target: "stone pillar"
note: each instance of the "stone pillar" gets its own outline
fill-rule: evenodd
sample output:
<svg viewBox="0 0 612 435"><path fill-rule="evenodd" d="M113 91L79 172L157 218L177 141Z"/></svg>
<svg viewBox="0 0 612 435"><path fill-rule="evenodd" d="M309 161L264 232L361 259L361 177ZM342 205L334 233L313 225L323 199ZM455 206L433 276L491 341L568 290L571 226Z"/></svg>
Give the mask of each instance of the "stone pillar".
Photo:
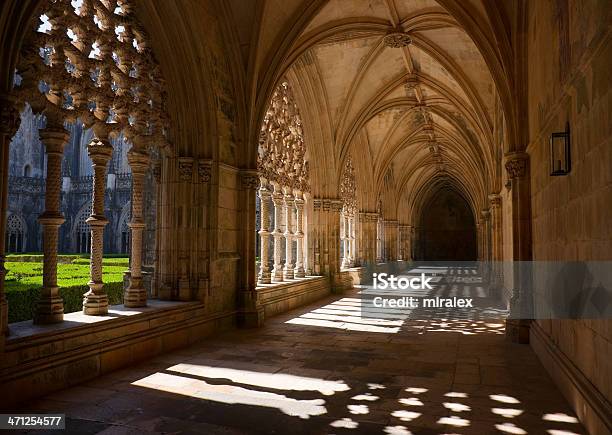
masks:
<svg viewBox="0 0 612 435"><path fill-rule="evenodd" d="M9 334L8 325L8 304L6 298L4 282L6 274L5 263L5 239L8 192L9 150L9 145L12 138L18 129L19 123L19 113L15 106L14 102L8 95L0 95L0 204L0 354L3 350L5 341L5 336Z"/></svg>
<svg viewBox="0 0 612 435"><path fill-rule="evenodd" d="M512 295L510 311L513 318L506 320L506 335L512 342L529 343L529 330L532 316L533 305L531 289L532 283L531 269L528 262L532 262L532 246L530 196L530 175L529 154L521 152L507 153L505 166L511 185L512 215L512 235L513 246L512 250L514 290Z"/></svg>
<svg viewBox="0 0 612 435"><path fill-rule="evenodd" d="M349 267L353 267L355 264L355 215L352 210L349 215L349 229L348 233L349 247L348 255L349 255Z"/></svg>
<svg viewBox="0 0 612 435"><path fill-rule="evenodd" d="M492 263L491 286L493 289L497 289L501 287L503 280L503 269L502 265L503 255L502 251L503 247L503 234L502 217L501 198L499 194L491 194L489 197L491 216L491 235L492 239L491 243L492 251L491 259Z"/></svg>
<svg viewBox="0 0 612 435"><path fill-rule="evenodd" d="M103 241L104 229L108 222L104 215L104 202L106 183L106 167L112 155L113 148L107 140L101 141L94 138L88 146L88 153L93 165L93 186L92 209L91 216L85 221L91 226L90 279L88 285L91 289L84 294L83 307L84 314L93 315L102 315L107 314L109 304L107 295L103 288L102 266L103 252Z"/></svg>
<svg viewBox="0 0 612 435"><path fill-rule="evenodd" d="M349 218L346 210L341 213L340 217L341 223L340 232L341 236L340 239L342 242L342 259L341 268L344 269L350 267L349 248Z"/></svg>
<svg viewBox="0 0 612 435"><path fill-rule="evenodd" d="M243 272L240 283L238 325L245 327L258 327L263 325L264 319L264 307L261 305L256 287L257 278L255 273L256 239L256 202L255 198L256 192L262 193L261 187L265 185L266 180L260 178L255 170L240 170L241 184L241 241L241 255L240 268ZM262 218L261 226L266 234L269 223L268 209L266 214L266 223ZM264 200L261 204L262 211L265 203L268 208L269 193L264 186ZM270 277L269 266L267 270L268 282ZM268 265L269 260L265 259ZM266 247L266 256L268 250Z"/></svg>
<svg viewBox="0 0 612 435"><path fill-rule="evenodd" d="M274 206L274 229L272 234L274 239L274 250L273 255L274 263L274 267L272 271L272 279L277 282L283 282L282 245L283 233L281 229L281 221L283 202L284 196L280 186L276 183L273 183L273 189L272 199Z"/></svg>
<svg viewBox="0 0 612 435"><path fill-rule="evenodd" d="M259 284L271 284L271 269L269 247L271 234L270 231L270 202L271 194L268 188L266 179L262 177L260 180L260 185L258 193L260 200L260 216L261 226L259 231L260 239L260 269L258 277Z"/></svg>
<svg viewBox="0 0 612 435"><path fill-rule="evenodd" d="M149 161L149 157L144 150L141 150L132 148L127 154L127 158L132 172L132 214L130 223L128 225L131 231L131 252L129 285L124 294L124 305L127 307L142 307L146 306L147 295L142 280L142 239L143 231L145 226L143 216L143 206L142 202L143 194L144 177Z"/></svg>
<svg viewBox="0 0 612 435"><path fill-rule="evenodd" d="M293 261L293 252L292 248L293 238L293 216L295 212L295 200L293 194L293 190L289 188L284 188L285 232L285 263L283 271L283 276L284 280L290 280L294 278L294 271L295 265Z"/></svg>
<svg viewBox="0 0 612 435"><path fill-rule="evenodd" d="M379 217L376 223L376 262L381 264L384 260L384 246L383 242L384 236L384 227L382 219Z"/></svg>
<svg viewBox="0 0 612 435"><path fill-rule="evenodd" d="M301 191L296 191L295 194L296 220L296 229L295 236L297 245L296 254L296 263L294 272L295 278L301 278L305 277L304 260L304 234L303 230L304 208L305 202Z"/></svg>
<svg viewBox="0 0 612 435"><path fill-rule="evenodd" d="M57 264L59 227L65 220L60 211L61 169L63 150L69 139L69 134L63 127L61 121L52 122L48 117L46 128L40 132L41 141L44 145L47 156L47 173L45 195L45 210L40 216L38 220L42 227L43 237L43 285L34 317L34 323L41 324L54 323L63 321L64 307L57 283Z"/></svg>

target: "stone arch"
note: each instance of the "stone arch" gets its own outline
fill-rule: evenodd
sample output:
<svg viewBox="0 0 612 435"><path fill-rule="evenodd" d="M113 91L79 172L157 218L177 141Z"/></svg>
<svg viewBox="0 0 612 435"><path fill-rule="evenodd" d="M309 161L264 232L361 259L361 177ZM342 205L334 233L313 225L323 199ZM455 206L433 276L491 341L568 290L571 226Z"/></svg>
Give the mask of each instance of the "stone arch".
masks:
<svg viewBox="0 0 612 435"><path fill-rule="evenodd" d="M126 254L129 253L130 241L130 233L128 224L130 219L131 213L131 202L128 201L123 207L120 214L119 221L118 219L115 235L116 233L116 242L117 251L122 254Z"/></svg>
<svg viewBox="0 0 612 435"><path fill-rule="evenodd" d="M92 210L92 205L91 201L88 201L80 207L79 211L76 215L73 224L71 233L73 238L73 251L79 253L89 253L91 248L91 235L89 226L86 221L90 217Z"/></svg>

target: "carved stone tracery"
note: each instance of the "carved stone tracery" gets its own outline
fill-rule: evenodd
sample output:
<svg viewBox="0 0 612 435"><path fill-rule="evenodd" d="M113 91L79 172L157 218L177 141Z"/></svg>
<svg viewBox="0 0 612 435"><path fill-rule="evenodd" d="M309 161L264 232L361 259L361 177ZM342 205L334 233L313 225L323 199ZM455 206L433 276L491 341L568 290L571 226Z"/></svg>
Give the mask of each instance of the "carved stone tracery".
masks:
<svg viewBox="0 0 612 435"><path fill-rule="evenodd" d="M310 192L309 179L309 170L308 163L305 158L306 151L304 141L302 120L290 86L287 81L283 81L276 89L272 96L260 133L258 163L258 170L261 176L272 182L276 182L280 185L304 192Z"/></svg>
<svg viewBox="0 0 612 435"><path fill-rule="evenodd" d="M96 134L104 139L108 133L117 134L122 131L130 140L135 136L148 136L156 143L167 129L168 117L165 110L164 84L160 70L149 47L144 30L137 21L127 0L82 0L82 4L75 6L68 0L44 1L37 15L41 18L35 25L34 34L23 43L21 61L17 68L20 84L16 90L21 104L28 101L36 112L43 112L51 120L60 125L65 120L73 122L78 118L88 127L94 127Z"/></svg>

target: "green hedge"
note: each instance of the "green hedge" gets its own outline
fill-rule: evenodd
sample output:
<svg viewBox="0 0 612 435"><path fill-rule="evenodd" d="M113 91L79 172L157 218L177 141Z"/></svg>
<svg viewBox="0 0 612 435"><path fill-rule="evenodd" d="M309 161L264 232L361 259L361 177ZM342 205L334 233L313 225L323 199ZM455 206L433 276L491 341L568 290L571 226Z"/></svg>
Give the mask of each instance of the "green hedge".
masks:
<svg viewBox="0 0 612 435"><path fill-rule="evenodd" d="M39 297L42 284L43 263L9 261L4 264L8 272L5 281L6 295L9 305L9 322L14 322L32 319L36 304ZM89 289L86 284L89 279L89 261L73 260L79 264L58 264L58 284L60 288L60 294L64 300L65 313L80 311L82 307L82 297ZM123 276L127 266L128 259L113 258L103 260L103 275L104 287L109 297L109 304L122 304L123 282Z"/></svg>
<svg viewBox="0 0 612 435"><path fill-rule="evenodd" d="M20 290L7 292L6 295L9 307L9 323L22 321L32 319L35 311L37 302L40 295L40 287L27 287ZM67 313L81 311L82 307L83 296L90 288L86 285L82 284L73 286L61 287L59 291L64 301L64 312ZM109 299L109 305L118 304L122 303L123 288L123 282L110 282L103 285ZM25 284L19 284L21 287Z"/></svg>

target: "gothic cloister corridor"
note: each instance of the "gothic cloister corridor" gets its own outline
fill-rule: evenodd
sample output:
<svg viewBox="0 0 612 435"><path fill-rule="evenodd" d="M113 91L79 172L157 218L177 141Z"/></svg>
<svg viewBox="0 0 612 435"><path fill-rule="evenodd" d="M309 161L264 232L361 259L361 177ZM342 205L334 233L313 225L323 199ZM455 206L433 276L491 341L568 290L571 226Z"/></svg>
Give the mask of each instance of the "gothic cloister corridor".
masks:
<svg viewBox="0 0 612 435"><path fill-rule="evenodd" d="M586 433L530 348L504 341L503 322L448 320L407 320L398 328L370 328L385 319L368 320L356 315L358 295L356 290L340 297L335 296L278 316L260 329L228 332L197 345L171 353L29 403L27 409L38 412L65 410L68 420L67 433L135 434L140 433L261 434L336 434L366 433L397 434L428 434L451 433L481 435L497 433L516 434L582 434Z"/></svg>
<svg viewBox="0 0 612 435"><path fill-rule="evenodd" d="M0 5L0 431L85 433L324 434L480 434L612 435L612 0L1 0Z"/></svg>

